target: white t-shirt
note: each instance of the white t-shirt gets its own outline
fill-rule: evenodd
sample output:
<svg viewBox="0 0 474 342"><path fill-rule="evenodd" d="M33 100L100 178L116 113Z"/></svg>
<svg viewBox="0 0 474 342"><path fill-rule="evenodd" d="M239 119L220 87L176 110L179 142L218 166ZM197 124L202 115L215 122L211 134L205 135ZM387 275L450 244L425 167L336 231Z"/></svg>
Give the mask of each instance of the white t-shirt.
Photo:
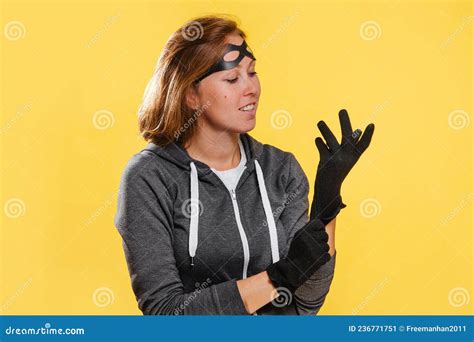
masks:
<svg viewBox="0 0 474 342"><path fill-rule="evenodd" d="M211 167L211 170L218 175L220 179L221 179L228 189L230 191L235 188L238 182L238 178L246 164L247 160L243 146L241 141L239 137L239 144L241 156L240 162L238 166L229 170L219 171Z"/></svg>

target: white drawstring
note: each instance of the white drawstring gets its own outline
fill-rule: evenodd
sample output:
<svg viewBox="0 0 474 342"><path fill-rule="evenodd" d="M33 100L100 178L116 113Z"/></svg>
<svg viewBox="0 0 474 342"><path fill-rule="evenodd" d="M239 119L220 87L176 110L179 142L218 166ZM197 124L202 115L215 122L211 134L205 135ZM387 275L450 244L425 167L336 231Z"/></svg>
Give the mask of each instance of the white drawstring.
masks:
<svg viewBox="0 0 474 342"><path fill-rule="evenodd" d="M191 168L190 179L190 203L188 204L191 212L190 217L189 247L189 252L191 259L191 266L194 266L194 257L196 253L198 242L198 234L199 212L199 187L197 171L195 164L192 161L190 164Z"/></svg>
<svg viewBox="0 0 474 342"><path fill-rule="evenodd" d="M198 242L199 204L199 187L197 170L194 162L189 163L191 167L190 180L191 196L189 206L191 210L190 218L189 237L189 254L191 258L191 266L194 266L194 257L196 253ZM278 237L276 227L270 202L268 196L262 170L257 160L255 160L255 164L259 189L268 225L273 263L276 263L280 258L279 254Z"/></svg>
<svg viewBox="0 0 474 342"><path fill-rule="evenodd" d="M274 264L279 260L279 252L278 239L275 221L274 220L273 214L267 192L264 179L262 170L257 160L255 160L255 163L257 174L258 183L262 200L267 221L269 230L271 244L272 258Z"/></svg>

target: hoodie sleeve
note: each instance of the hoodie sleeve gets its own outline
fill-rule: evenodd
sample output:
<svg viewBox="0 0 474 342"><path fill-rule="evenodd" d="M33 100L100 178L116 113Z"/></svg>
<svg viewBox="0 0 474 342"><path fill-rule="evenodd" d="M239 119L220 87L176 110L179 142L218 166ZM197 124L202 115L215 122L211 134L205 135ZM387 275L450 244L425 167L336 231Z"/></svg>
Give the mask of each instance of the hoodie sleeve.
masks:
<svg viewBox="0 0 474 342"><path fill-rule="evenodd" d="M248 314L239 293L235 279L203 288L199 288L190 293L184 293L184 288L175 262L173 247L173 202L166 185L162 180L156 167L150 168L151 164L156 162L155 156L145 156L138 154L132 158L126 168L122 177L118 197L118 206L115 218L115 225L122 238L122 243L133 290L137 300L139 309L146 315L244 315Z"/></svg>
<svg viewBox="0 0 474 342"><path fill-rule="evenodd" d="M296 232L304 226L309 220L308 214L309 204L308 200L309 184L306 174L293 154L290 153L289 162L289 174L286 192L288 199L286 202L285 208L282 212L280 218L283 224L288 230L288 234L287 251ZM334 273L336 255L334 254L329 261L315 272L310 279L296 290L294 297L296 308L299 315L312 315L317 314L322 306L329 291L332 281Z"/></svg>

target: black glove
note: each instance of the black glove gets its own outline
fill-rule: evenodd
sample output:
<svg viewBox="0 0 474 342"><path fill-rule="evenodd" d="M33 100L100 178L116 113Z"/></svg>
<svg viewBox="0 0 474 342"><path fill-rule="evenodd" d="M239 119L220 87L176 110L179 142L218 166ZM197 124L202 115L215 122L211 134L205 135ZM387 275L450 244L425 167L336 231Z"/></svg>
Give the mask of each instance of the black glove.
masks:
<svg viewBox="0 0 474 342"><path fill-rule="evenodd" d="M327 143L327 146L319 136L314 140L320 154L320 160L315 181L314 195L310 215L310 219L319 218L326 225L334 218L336 217L342 208L346 207L341 198L341 187L344 180L362 154L368 148L376 125L372 123L367 126L359 142L362 131L359 129L353 132L347 110L343 109L339 113L339 117L342 134L341 144L338 143L335 137L324 121L318 121L318 127Z"/></svg>
<svg viewBox="0 0 474 342"><path fill-rule="evenodd" d="M325 230L325 226L319 219L314 220L310 220L306 225L296 232L290 245L287 257L269 266L266 271L276 287L285 287L293 293L296 289L310 278L316 270L330 260L328 240L328 235Z"/></svg>

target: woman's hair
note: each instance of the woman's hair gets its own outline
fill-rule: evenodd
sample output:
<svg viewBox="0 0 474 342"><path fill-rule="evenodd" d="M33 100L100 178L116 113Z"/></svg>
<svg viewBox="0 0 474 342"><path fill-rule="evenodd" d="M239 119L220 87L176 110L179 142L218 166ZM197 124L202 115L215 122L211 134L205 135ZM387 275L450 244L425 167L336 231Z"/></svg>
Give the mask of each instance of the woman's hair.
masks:
<svg viewBox="0 0 474 342"><path fill-rule="evenodd" d="M161 146L165 146L173 141L183 144L194 134L196 127L195 122L205 108L189 108L186 99L186 95L193 86L195 91L200 84L195 81L222 57L226 44L226 36L230 34L237 34L245 39L245 33L240 29L235 21L225 16L217 16L213 15L196 18L186 23L171 35L162 51L157 63L154 73L145 90L144 96L138 112L140 133L146 141L151 141ZM202 106L205 107L210 105L209 103Z"/></svg>

